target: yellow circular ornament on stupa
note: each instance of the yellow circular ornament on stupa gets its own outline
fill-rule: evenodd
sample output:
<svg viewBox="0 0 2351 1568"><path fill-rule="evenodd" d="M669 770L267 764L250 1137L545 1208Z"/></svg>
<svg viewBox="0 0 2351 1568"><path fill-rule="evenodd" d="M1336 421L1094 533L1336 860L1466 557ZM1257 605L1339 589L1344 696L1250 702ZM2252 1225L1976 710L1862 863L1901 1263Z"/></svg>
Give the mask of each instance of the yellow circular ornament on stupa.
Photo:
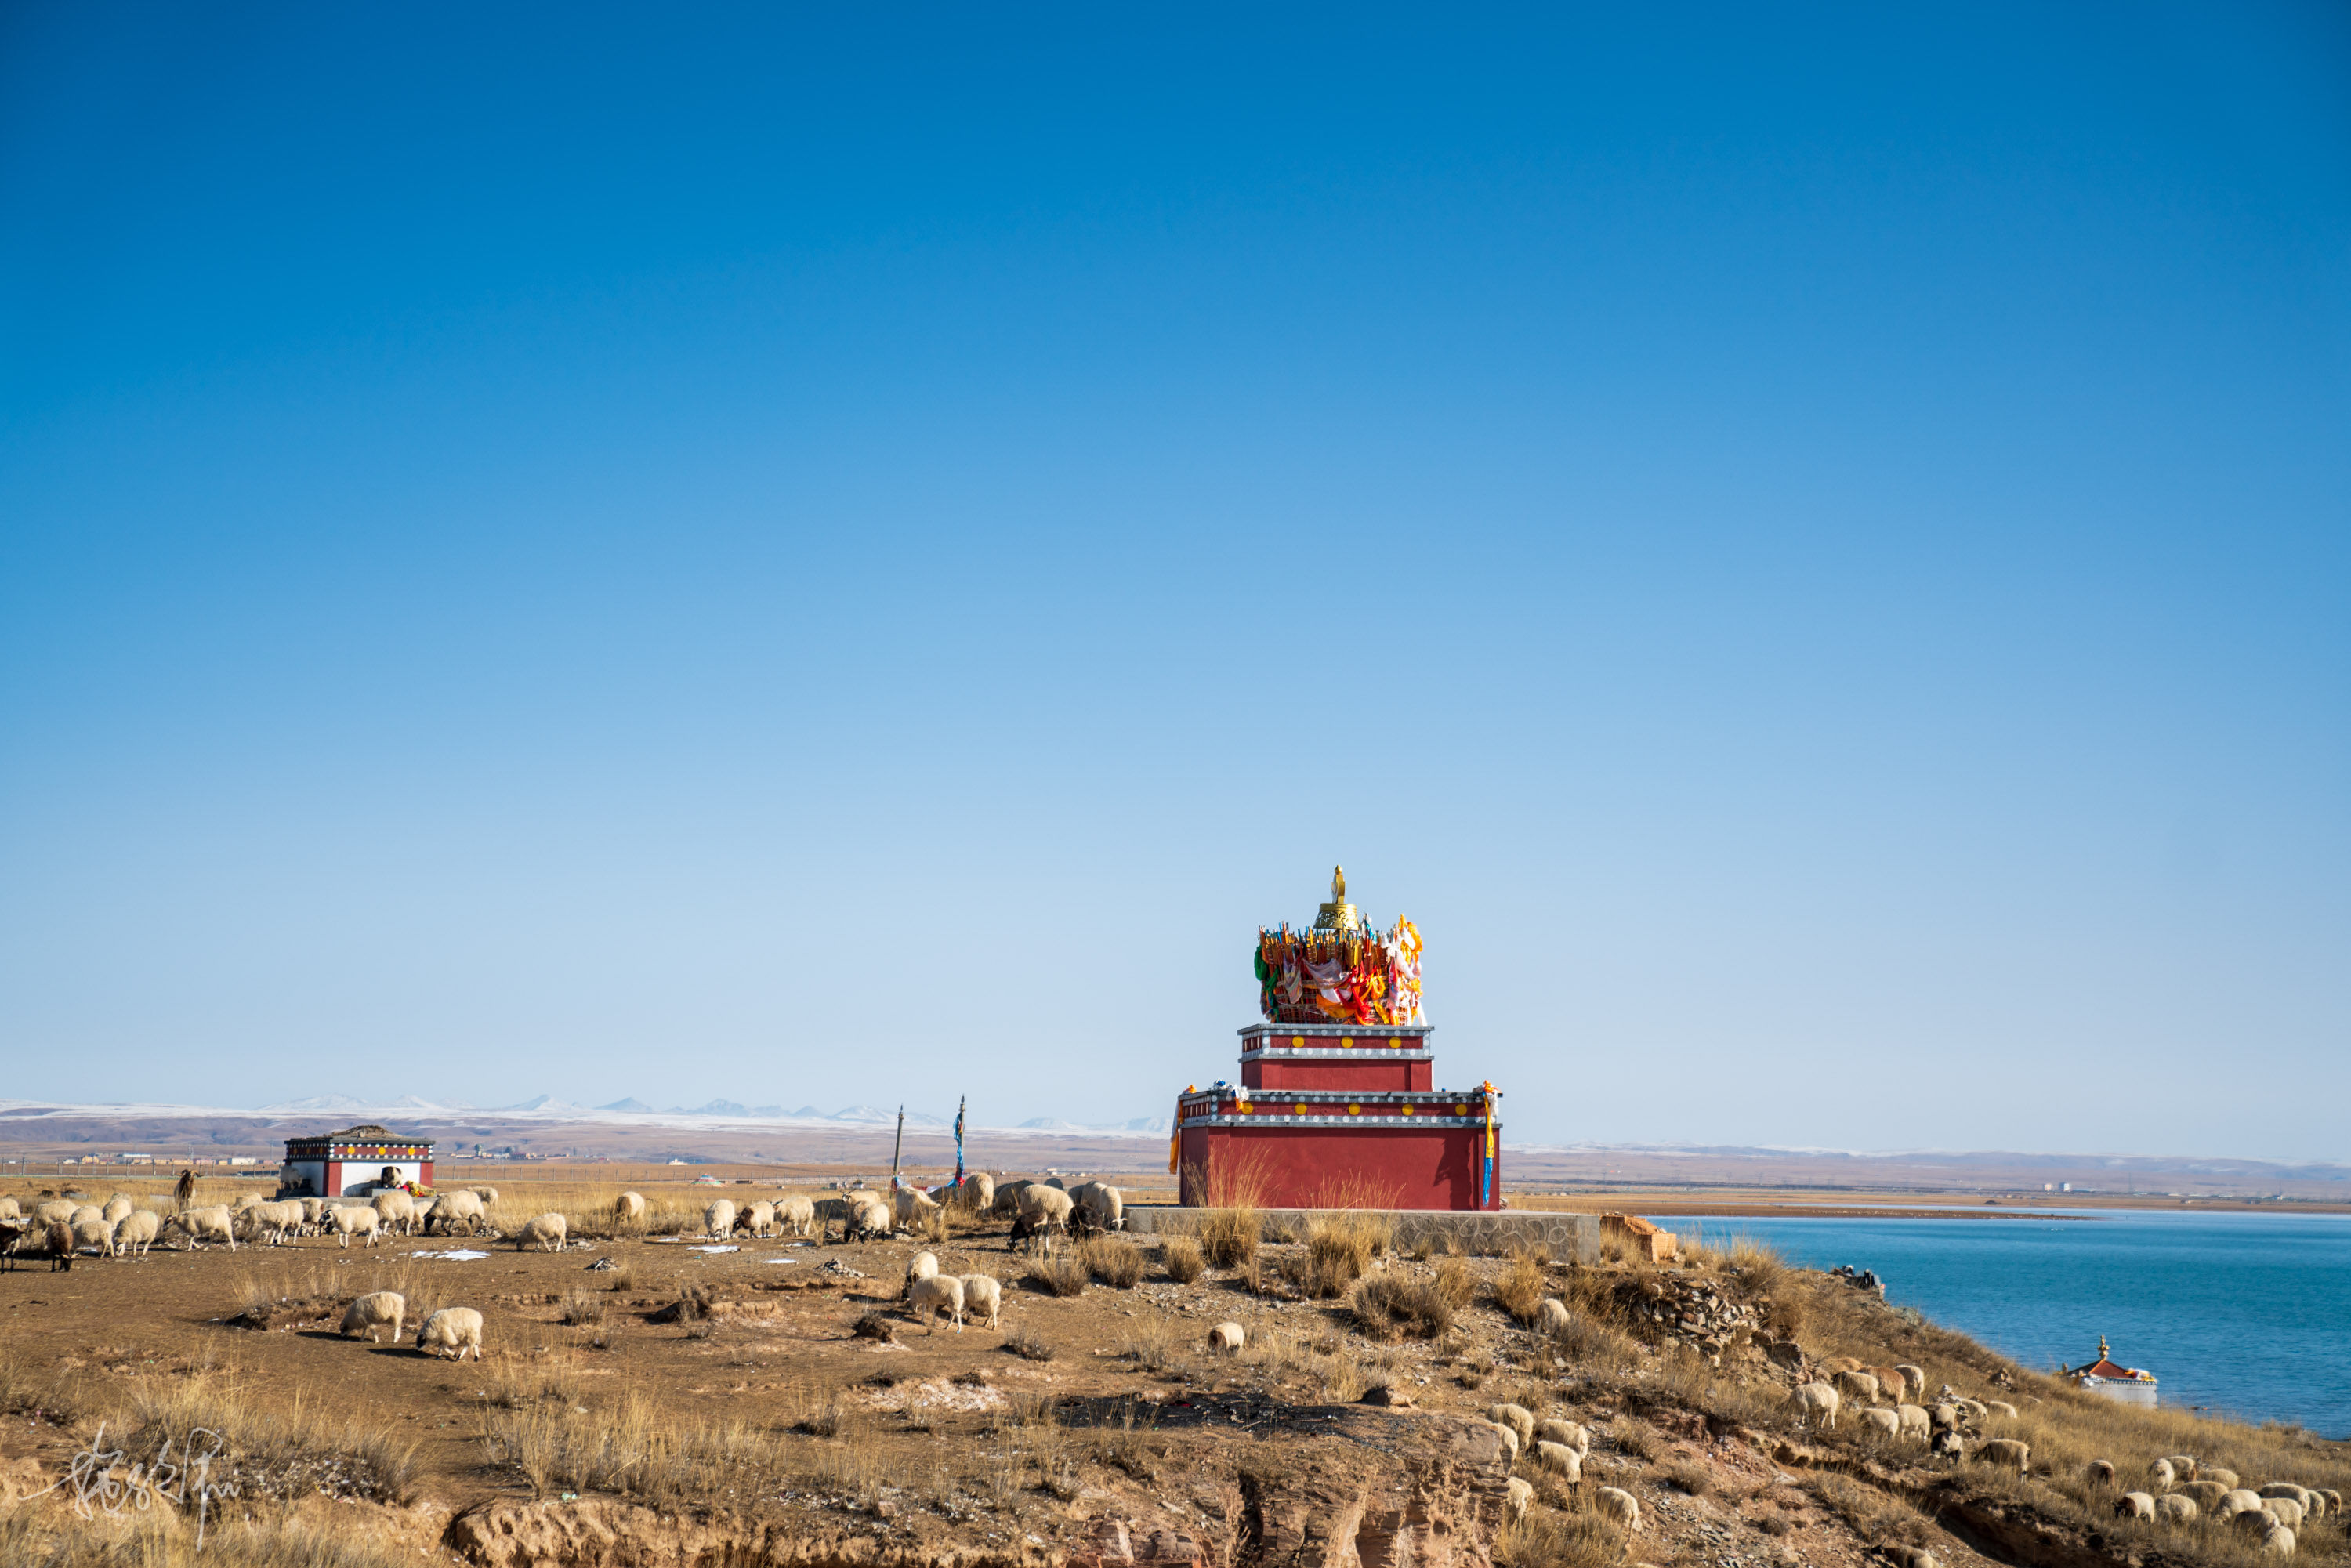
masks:
<svg viewBox="0 0 2351 1568"><path fill-rule="evenodd" d="M1468 1108L1466 1103L1457 1103L1454 1107L1454 1113L1458 1116L1467 1115Z"/></svg>
<svg viewBox="0 0 2351 1568"><path fill-rule="evenodd" d="M1302 1103L1293 1105L1293 1114L1301 1117L1307 1114L1307 1106Z"/></svg>
<svg viewBox="0 0 2351 1568"><path fill-rule="evenodd" d="M1339 1046L1343 1049L1352 1049L1354 1042L1352 1037L1342 1037L1339 1040Z"/></svg>
<svg viewBox="0 0 2351 1568"><path fill-rule="evenodd" d="M1348 1115L1357 1115L1361 1113L1361 1105L1356 1103L1350 1103L1347 1107Z"/></svg>
<svg viewBox="0 0 2351 1568"><path fill-rule="evenodd" d="M1401 1114L1407 1117L1414 1115L1414 1108L1409 1103L1401 1107Z"/></svg>

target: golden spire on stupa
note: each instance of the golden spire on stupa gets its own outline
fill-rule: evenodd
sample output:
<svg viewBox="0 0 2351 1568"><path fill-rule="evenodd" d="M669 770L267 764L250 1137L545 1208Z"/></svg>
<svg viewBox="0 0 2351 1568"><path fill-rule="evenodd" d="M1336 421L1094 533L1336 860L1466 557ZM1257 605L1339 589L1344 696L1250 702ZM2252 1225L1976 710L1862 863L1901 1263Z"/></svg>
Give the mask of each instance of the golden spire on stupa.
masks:
<svg viewBox="0 0 2351 1568"><path fill-rule="evenodd" d="M1356 906L1345 901L1346 888L1343 866L1334 866L1331 901L1321 904L1313 925L1313 929L1352 932L1364 930L1364 923Z"/></svg>

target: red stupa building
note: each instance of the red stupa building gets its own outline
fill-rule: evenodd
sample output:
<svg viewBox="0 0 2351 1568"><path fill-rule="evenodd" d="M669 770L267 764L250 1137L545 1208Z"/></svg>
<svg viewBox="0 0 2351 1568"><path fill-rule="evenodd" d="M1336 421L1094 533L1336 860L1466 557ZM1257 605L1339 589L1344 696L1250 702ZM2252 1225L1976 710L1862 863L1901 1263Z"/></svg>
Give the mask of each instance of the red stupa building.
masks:
<svg viewBox="0 0 2351 1568"><path fill-rule="evenodd" d="M1343 871L1335 871L1332 894L1310 928L1261 928L1256 959L1263 1020L1241 1029L1240 1081L1187 1090L1178 1100L1170 1156L1185 1206L1220 1206L1245 1200L1264 1207L1365 1207L1467 1211L1501 1207L1497 1092L1489 1082L1465 1092L1434 1088L1432 1033L1420 1007L1420 935L1408 920L1376 933L1346 899Z"/></svg>

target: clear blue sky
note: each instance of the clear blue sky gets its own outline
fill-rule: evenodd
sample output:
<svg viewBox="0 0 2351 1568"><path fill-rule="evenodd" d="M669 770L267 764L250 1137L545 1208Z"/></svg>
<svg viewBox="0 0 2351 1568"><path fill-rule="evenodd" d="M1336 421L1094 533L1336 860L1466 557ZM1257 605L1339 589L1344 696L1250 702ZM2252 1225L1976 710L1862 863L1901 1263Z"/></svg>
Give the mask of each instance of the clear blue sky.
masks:
<svg viewBox="0 0 2351 1568"><path fill-rule="evenodd" d="M1421 923L1443 1082L1503 1085L1512 1138L2351 1155L2351 15L2332 5L1518 11L330 7L11 6L0 32L0 1094L261 1102L311 1092L848 1103L1123 1120L1231 1070L1257 925L1308 917L1336 860L1374 916Z"/></svg>

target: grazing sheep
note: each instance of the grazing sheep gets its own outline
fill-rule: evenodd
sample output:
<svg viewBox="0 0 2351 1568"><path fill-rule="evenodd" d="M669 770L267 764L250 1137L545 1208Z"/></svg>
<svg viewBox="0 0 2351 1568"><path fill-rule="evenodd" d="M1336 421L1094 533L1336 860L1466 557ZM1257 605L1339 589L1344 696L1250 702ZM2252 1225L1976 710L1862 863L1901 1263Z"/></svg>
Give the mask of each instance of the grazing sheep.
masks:
<svg viewBox="0 0 2351 1568"><path fill-rule="evenodd" d="M1074 1202L1068 1193L1053 1187L1032 1185L1022 1189L1019 1198L1019 1211L1010 1235L1013 1244L1033 1237L1042 1237L1045 1250L1050 1257L1053 1237L1068 1232Z"/></svg>
<svg viewBox="0 0 2351 1568"><path fill-rule="evenodd" d="M454 1353L454 1358L462 1361L469 1349L477 1363L482 1357L483 1318L475 1309L453 1307L437 1310L423 1322L415 1344L427 1354L438 1355L445 1351Z"/></svg>
<svg viewBox="0 0 2351 1568"><path fill-rule="evenodd" d="M413 1234L417 1221L418 1207L413 1197L405 1191L394 1190L376 1193L369 1201L379 1216L380 1226L386 1233Z"/></svg>
<svg viewBox="0 0 2351 1568"><path fill-rule="evenodd" d="M264 1201L257 1192L248 1191L237 1196L229 1206L233 1213L240 1213Z"/></svg>
<svg viewBox="0 0 2351 1568"><path fill-rule="evenodd" d="M2231 1518L2242 1512L2260 1511L2262 1500L2250 1490L2233 1488L2226 1490L2215 1511L2221 1518Z"/></svg>
<svg viewBox="0 0 2351 1568"><path fill-rule="evenodd" d="M2212 1479L2231 1490L2237 1490L2241 1484L2238 1472L2223 1468L2206 1466L2199 1468L2198 1478Z"/></svg>
<svg viewBox="0 0 2351 1568"><path fill-rule="evenodd" d="M1912 1402L1922 1404L1928 1377L1923 1369L1912 1364L1896 1364L1895 1370L1902 1374L1906 1381L1906 1393Z"/></svg>
<svg viewBox="0 0 2351 1568"><path fill-rule="evenodd" d="M518 1252L537 1243L545 1251L560 1251L563 1248L568 1237L568 1223L564 1215L559 1212L549 1211L530 1218L517 1231L516 1245Z"/></svg>
<svg viewBox="0 0 2351 1568"><path fill-rule="evenodd" d="M1949 1401L1939 1401L1928 1409L1930 1423L1937 1432L1957 1431L1962 1418L1962 1413L1958 1406Z"/></svg>
<svg viewBox="0 0 2351 1568"><path fill-rule="evenodd" d="M935 1277L938 1272L937 1260L933 1253L925 1250L915 1254L906 1264L901 1299L911 1300L914 1286L919 1280Z"/></svg>
<svg viewBox="0 0 2351 1568"><path fill-rule="evenodd" d="M2116 1517L2141 1520L2152 1522L2157 1517L2156 1500L2147 1492L2132 1491L2124 1494L2116 1500L2113 1509Z"/></svg>
<svg viewBox="0 0 2351 1568"><path fill-rule="evenodd" d="M1614 1487L1602 1487L1596 1491L1594 1500L1597 1511L1602 1516L1618 1523L1629 1532L1637 1532L1640 1528L1640 1510L1637 1500L1628 1492Z"/></svg>
<svg viewBox="0 0 2351 1568"><path fill-rule="evenodd" d="M100 1209L100 1218L110 1223L118 1223L131 1214L136 1206L127 1195L117 1193L110 1197Z"/></svg>
<svg viewBox="0 0 2351 1568"><path fill-rule="evenodd" d="M1896 1410L1871 1406L1856 1412L1862 1420L1878 1430L1888 1439L1898 1437L1901 1429L1900 1419Z"/></svg>
<svg viewBox="0 0 2351 1568"><path fill-rule="evenodd" d="M616 1223L625 1224L643 1220L647 1210L646 1199L635 1191L627 1191L621 1194L615 1201L613 1208L613 1218Z"/></svg>
<svg viewBox="0 0 2351 1568"><path fill-rule="evenodd" d="M2183 1482L2199 1479L2199 1460L2193 1455L2180 1454L2168 1457L2160 1462L2168 1464L2179 1481Z"/></svg>
<svg viewBox="0 0 2351 1568"><path fill-rule="evenodd" d="M1801 1406L1800 1418L1807 1425L1819 1424L1832 1429L1836 1427L1841 1397L1836 1387L1827 1383L1816 1382L1801 1385L1791 1391L1790 1400Z"/></svg>
<svg viewBox="0 0 2351 1568"><path fill-rule="evenodd" d="M2158 1493L2167 1493L2179 1483L2179 1479L2172 1463L2168 1459L2158 1458L2152 1461L2148 1467L2148 1476Z"/></svg>
<svg viewBox="0 0 2351 1568"><path fill-rule="evenodd" d="M135 1210L121 1220L116 1228L114 1240L117 1256L135 1250L137 1255L144 1257L161 1232L162 1217L151 1211Z"/></svg>
<svg viewBox="0 0 2351 1568"><path fill-rule="evenodd" d="M52 1263L52 1272L70 1270L76 1248L75 1229L68 1221L52 1221L44 1228L46 1246Z"/></svg>
<svg viewBox="0 0 2351 1568"><path fill-rule="evenodd" d="M1929 1442L1932 1433L1932 1425L1926 1407L1913 1404L1901 1404L1895 1408L1898 1429L1902 1436L1915 1437L1922 1443Z"/></svg>
<svg viewBox="0 0 2351 1568"><path fill-rule="evenodd" d="M1548 1441L1538 1441L1531 1448L1532 1461L1539 1467L1559 1476L1568 1484L1580 1484L1582 1457L1572 1448Z"/></svg>
<svg viewBox="0 0 2351 1568"><path fill-rule="evenodd" d="M235 1251L236 1242L232 1211L225 1206L210 1206L206 1207L185 1209L165 1220L165 1230L177 1229L186 1236L190 1247L211 1241L225 1242L232 1252Z"/></svg>
<svg viewBox="0 0 2351 1568"><path fill-rule="evenodd" d="M2232 1526L2241 1531L2258 1536L2277 1526L2280 1521L2262 1508L2234 1510L2227 1516Z"/></svg>
<svg viewBox="0 0 2351 1568"><path fill-rule="evenodd" d="M1522 1447L1516 1430L1508 1425L1489 1420L1482 1420L1479 1423L1496 1432L1509 1452L1510 1464L1515 1465L1522 1453Z"/></svg>
<svg viewBox="0 0 2351 1568"><path fill-rule="evenodd" d="M69 1228L72 1247L76 1249L89 1248L101 1256L110 1257L114 1255L114 1226L100 1218L72 1224Z"/></svg>
<svg viewBox="0 0 2351 1568"><path fill-rule="evenodd" d="M98 1205L81 1204L74 1207L68 1217L68 1224L77 1227L103 1220L103 1211Z"/></svg>
<svg viewBox="0 0 2351 1568"><path fill-rule="evenodd" d="M50 1200L37 1203L33 1211L34 1219L44 1225L60 1222L70 1223L77 1205L68 1200Z"/></svg>
<svg viewBox="0 0 2351 1568"><path fill-rule="evenodd" d="M1996 1438L1985 1442L1975 1457L2000 1469L2014 1468L2020 1475L2029 1473L2030 1444L2014 1439Z"/></svg>
<svg viewBox="0 0 2351 1568"><path fill-rule="evenodd" d="M271 1245L283 1244L303 1223L303 1210L298 1201L275 1202L256 1203L235 1218L245 1228L246 1239L265 1240Z"/></svg>
<svg viewBox="0 0 2351 1568"><path fill-rule="evenodd" d="M2281 1498L2291 1499L2307 1508L2314 1494L2297 1484L2289 1482L2272 1482L2256 1489L2259 1496L2266 1500Z"/></svg>
<svg viewBox="0 0 2351 1568"><path fill-rule="evenodd" d="M304 1210L304 1225L306 1230L315 1232L324 1225L329 1204L325 1198L313 1197L299 1199Z"/></svg>
<svg viewBox="0 0 2351 1568"><path fill-rule="evenodd" d="M786 1196L778 1197L774 1206L779 1229L789 1228L795 1237L808 1237L815 1227L816 1214L814 1203L805 1196Z"/></svg>
<svg viewBox="0 0 2351 1568"><path fill-rule="evenodd" d="M705 1209L705 1232L712 1237L723 1239L732 1232L737 1207L729 1199L721 1198L714 1201Z"/></svg>
<svg viewBox="0 0 2351 1568"><path fill-rule="evenodd" d="M421 1230L426 1234L454 1235L461 1223L466 1227L468 1234L479 1234L488 1227L485 1206L477 1194L467 1189L454 1189L439 1195L421 1219Z"/></svg>
<svg viewBox="0 0 2351 1568"><path fill-rule="evenodd" d="M2292 1555L2295 1550L2297 1538L2294 1530L2282 1526L2273 1526L2262 1537L2259 1546L2263 1552L2280 1555Z"/></svg>
<svg viewBox="0 0 2351 1568"><path fill-rule="evenodd" d="M0 1218L19 1218L22 1212L17 1199L12 1197L0 1196Z"/></svg>
<svg viewBox="0 0 2351 1568"><path fill-rule="evenodd" d="M1538 1333L1552 1335L1562 1333L1571 1326L1571 1315L1563 1302L1556 1299L1547 1298L1539 1302L1533 1326Z"/></svg>
<svg viewBox="0 0 2351 1568"><path fill-rule="evenodd" d="M844 1225L843 1242L888 1237L894 1228L893 1213L889 1205L869 1194L862 1196L867 1200L850 1204Z"/></svg>
<svg viewBox="0 0 2351 1568"><path fill-rule="evenodd" d="M1510 1518L1515 1521L1522 1521L1534 1495L1531 1484L1520 1478L1512 1477L1507 1480L1506 1503Z"/></svg>
<svg viewBox="0 0 2351 1568"><path fill-rule="evenodd" d="M2335 1489L2318 1489L2318 1493L2325 1500L2326 1513L2333 1515L2340 1515L2344 1510L2344 1501L2341 1492Z"/></svg>
<svg viewBox="0 0 2351 1568"><path fill-rule="evenodd" d="M1207 1347L1211 1354L1237 1354L1245 1346L1246 1332L1241 1324L1228 1320L1215 1325L1207 1332Z"/></svg>
<svg viewBox="0 0 2351 1568"><path fill-rule="evenodd" d="M1536 1435L1541 1440L1557 1443L1574 1449L1581 1455L1588 1455L1591 1440L1589 1431L1581 1424L1562 1419L1553 1418L1541 1421L1537 1427Z"/></svg>
<svg viewBox="0 0 2351 1568"><path fill-rule="evenodd" d="M2288 1528L2298 1531L2304 1526L2307 1511L2302 1503L2291 1498L2266 1498L2262 1507L2276 1522Z"/></svg>
<svg viewBox="0 0 2351 1568"><path fill-rule="evenodd" d="M1521 1452L1528 1450L1535 1439L1535 1420L1531 1413L1517 1404L1498 1404L1489 1408L1486 1414L1488 1420L1509 1427L1518 1435Z"/></svg>
<svg viewBox="0 0 2351 1568"><path fill-rule="evenodd" d="M996 1184L989 1212L997 1217L1010 1217L1018 1214L1020 1193L1037 1184L1026 1178Z"/></svg>
<svg viewBox="0 0 2351 1568"><path fill-rule="evenodd" d="M1113 1231L1123 1228L1123 1200L1120 1190L1099 1182L1087 1182L1071 1190L1070 1195L1077 1207L1086 1211L1101 1229Z"/></svg>
<svg viewBox="0 0 2351 1568"><path fill-rule="evenodd" d="M340 1332L347 1336L364 1328L372 1343L379 1343L379 1331L388 1326L390 1340L396 1345L400 1340L406 1307L404 1297L397 1292L385 1291L368 1293L357 1297L347 1310L341 1322Z"/></svg>
<svg viewBox="0 0 2351 1568"><path fill-rule="evenodd" d="M2202 1512L2212 1513L2219 1510L2230 1490L2214 1481L2201 1479L2180 1484L2179 1490L2197 1502Z"/></svg>
<svg viewBox="0 0 2351 1568"><path fill-rule="evenodd" d="M1839 1371L1833 1375L1833 1383L1842 1396L1858 1405L1874 1405L1878 1398L1879 1387L1876 1378L1869 1373L1858 1371Z"/></svg>
<svg viewBox="0 0 2351 1568"><path fill-rule="evenodd" d="M958 1277L933 1275L914 1281L911 1288L910 1303L914 1316L927 1322L929 1333L935 1334L935 1316L940 1310L947 1312L958 1334L962 1332L965 1304L962 1282Z"/></svg>
<svg viewBox="0 0 2351 1568"><path fill-rule="evenodd" d="M471 1189L486 1207L496 1205L500 1201L497 1189L492 1186L478 1186Z"/></svg>
<svg viewBox="0 0 2351 1568"><path fill-rule="evenodd" d="M1881 1394L1892 1404L1903 1403L1908 1392L1907 1378L1897 1368L1890 1366L1869 1366L1862 1369L1876 1379Z"/></svg>
<svg viewBox="0 0 2351 1568"><path fill-rule="evenodd" d="M380 1217L371 1207L346 1205L333 1210L332 1222L340 1237L340 1246L347 1249L354 1234L364 1237L367 1246L373 1247L379 1239Z"/></svg>
<svg viewBox="0 0 2351 1568"><path fill-rule="evenodd" d="M749 1204L738 1218L737 1223L738 1228L747 1229L754 1239L765 1239L770 1230L776 1228L775 1206L771 1201L760 1200Z"/></svg>
<svg viewBox="0 0 2351 1568"><path fill-rule="evenodd" d="M987 1172L972 1172L967 1174L956 1190L956 1200L962 1207L976 1212L987 1212L994 1204L996 1188L994 1179Z"/></svg>
<svg viewBox="0 0 2351 1568"><path fill-rule="evenodd" d="M2167 1494L2157 1499L2157 1507L2165 1520L2176 1523L2185 1523L2194 1521L2199 1515L2199 1506L2193 1499L2184 1494Z"/></svg>
<svg viewBox="0 0 2351 1568"><path fill-rule="evenodd" d="M1964 1458L1968 1451L1966 1442L1957 1429L1949 1429L1937 1432L1930 1445L1930 1453L1937 1457L1946 1457L1955 1459Z"/></svg>
<svg viewBox="0 0 2351 1568"><path fill-rule="evenodd" d="M1986 1404L1987 1414L2012 1421L2018 1419L2018 1411L2015 1406L2004 1401L1991 1401Z"/></svg>
<svg viewBox="0 0 2351 1568"><path fill-rule="evenodd" d="M938 1211L941 1206L918 1187L907 1186L895 1190L893 1206L894 1218L898 1225L910 1228L921 1223L928 1215Z"/></svg>
<svg viewBox="0 0 2351 1568"><path fill-rule="evenodd" d="M1001 1294L999 1281L987 1274L959 1277L964 1291L967 1312L975 1319L985 1313L987 1326L992 1330L999 1326Z"/></svg>
<svg viewBox="0 0 2351 1568"><path fill-rule="evenodd" d="M2085 1468L2084 1478L2086 1484L2101 1487L2113 1486L2116 1481L2117 1472L2111 1462L2102 1459L2095 1459L2088 1462Z"/></svg>

